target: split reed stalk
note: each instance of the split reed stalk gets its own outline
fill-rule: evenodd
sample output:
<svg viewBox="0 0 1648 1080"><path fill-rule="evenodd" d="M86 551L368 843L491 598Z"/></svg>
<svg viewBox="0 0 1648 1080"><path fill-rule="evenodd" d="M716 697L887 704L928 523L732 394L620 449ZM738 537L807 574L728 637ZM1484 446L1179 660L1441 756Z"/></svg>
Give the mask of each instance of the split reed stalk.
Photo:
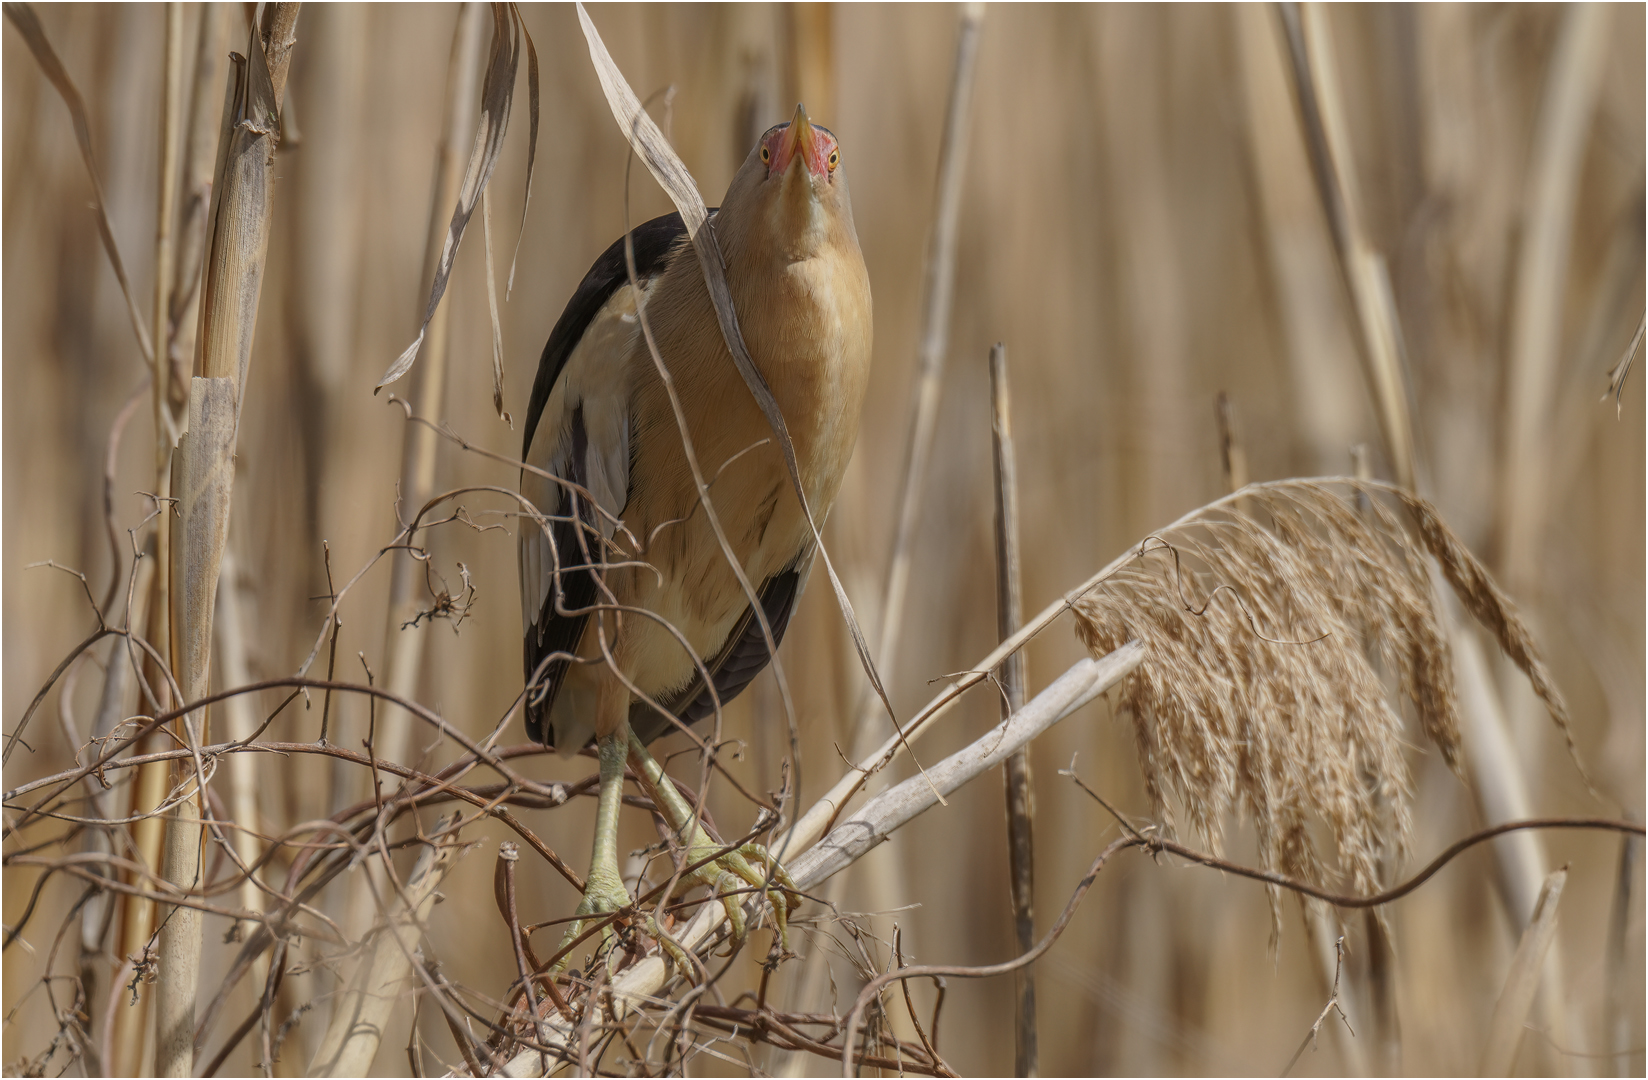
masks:
<svg viewBox="0 0 1648 1080"><path fill-rule="evenodd" d="M236 439L259 302L273 207L274 157L280 109L299 5L285 2L264 7L262 26L251 29L247 59L234 73L234 90L222 123L201 308L198 359L188 398L188 426L173 458L172 477L179 504L173 524L174 667L186 702L206 698L209 689L216 595L230 517ZM176 905L166 916L160 934L155 1010L156 1072L162 1076L191 1076L203 924L199 909ZM198 787L179 801L168 822L163 877L176 888L189 892L199 886L205 833L200 825L203 790ZM209 714L205 710L184 717L176 734L185 746L197 747L209 739ZM205 781L198 760L180 761L173 780L182 785Z"/></svg>
<svg viewBox="0 0 1648 1080"><path fill-rule="evenodd" d="M1012 431L1006 348L997 342L989 356L992 397L992 442L995 484L995 529L997 580L997 626L999 639L1009 639L1019 630L1023 617L1018 481ZM1029 748L1025 746L1003 762L1009 857L1009 893L1019 953L1029 952L1035 942L1033 910L1034 894L1033 830L1035 805ZM1015 973L1018 1000L1015 1015L1015 1074L1020 1077L1039 1076L1035 984L1028 968ZM1023 706L1026 691L1025 654L1022 649L1009 656L998 669L1003 695L1000 712L1004 721Z"/></svg>
<svg viewBox="0 0 1648 1080"><path fill-rule="evenodd" d="M199 5L200 13L179 196L174 282L170 301L168 399L174 411L186 406L188 381L191 376L198 330L201 276L222 114L229 38L229 4L210 2Z"/></svg>

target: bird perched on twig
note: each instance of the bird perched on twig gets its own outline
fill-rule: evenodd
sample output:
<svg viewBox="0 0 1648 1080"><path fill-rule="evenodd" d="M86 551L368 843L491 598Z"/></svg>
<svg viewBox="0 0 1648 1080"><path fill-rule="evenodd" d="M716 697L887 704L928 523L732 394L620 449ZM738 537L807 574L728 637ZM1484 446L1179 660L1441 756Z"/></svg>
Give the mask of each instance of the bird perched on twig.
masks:
<svg viewBox="0 0 1648 1080"><path fill-rule="evenodd" d="M529 736L571 754L595 740L601 768L593 860L578 918L620 910L630 903L617 862L617 816L627 760L686 849L688 866L719 850L645 746L666 731L704 719L742 691L770 661L765 635L701 499L689 445L723 536L758 597L775 643L783 637L815 556L813 535L768 422L734 365L679 213L641 224L602 253L575 291L543 351L525 424L521 491L542 517L523 520L519 538ZM856 439L871 350L871 298L837 139L798 108L792 120L762 134L710 220L748 351L786 418L806 499L819 523L833 503ZM750 884L767 889L782 934L790 901L769 879L788 880L762 849L753 846L723 856L682 880L707 884L719 895ZM735 898L725 898L735 937L742 938L743 920Z"/></svg>

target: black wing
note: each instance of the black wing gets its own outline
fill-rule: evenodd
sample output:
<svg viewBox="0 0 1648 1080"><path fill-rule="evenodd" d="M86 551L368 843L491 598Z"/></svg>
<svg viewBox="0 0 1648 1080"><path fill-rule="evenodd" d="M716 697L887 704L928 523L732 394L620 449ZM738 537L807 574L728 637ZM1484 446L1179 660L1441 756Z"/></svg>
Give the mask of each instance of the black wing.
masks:
<svg viewBox="0 0 1648 1080"><path fill-rule="evenodd" d="M754 618L753 609L747 609L735 625L720 653L705 664L723 707L745 689L767 665L771 658L758 621ZM772 576L760 587L759 596L776 644L781 643L802 587L803 570L793 566ZM686 724L691 725L714 714L714 702L700 672L687 687L661 703ZM672 723L643 701L632 705L630 715L631 729L645 745L674 728Z"/></svg>
<svg viewBox="0 0 1648 1080"><path fill-rule="evenodd" d="M565 659L544 661L557 653L570 654L576 649L596 595L596 581L589 568L592 556L598 556L591 543L598 516L584 498L575 498L562 488L549 535L559 572L551 581L541 608L524 633L524 665L527 682L526 730L532 740L553 745L553 730L547 719L570 663ZM546 405L574 349L606 302L629 280L622 236L598 257L574 293L552 331L540 360L524 424L522 458L527 460ZM663 271L674 248L687 234L679 212L652 219L632 231L637 280L644 283ZM574 407L571 423L574 447L566 480L587 487L583 473L585 454L579 445L583 430L582 407ZM522 580L522 591L530 598L530 583Z"/></svg>

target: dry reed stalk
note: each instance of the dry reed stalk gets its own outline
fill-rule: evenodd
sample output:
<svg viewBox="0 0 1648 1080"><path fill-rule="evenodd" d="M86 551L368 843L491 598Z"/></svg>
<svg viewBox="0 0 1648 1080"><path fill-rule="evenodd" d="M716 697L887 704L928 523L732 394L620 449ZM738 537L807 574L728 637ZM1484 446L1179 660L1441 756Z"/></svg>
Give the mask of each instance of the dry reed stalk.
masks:
<svg viewBox="0 0 1648 1080"><path fill-rule="evenodd" d="M162 761L139 767L132 788L129 815L140 818L130 829L136 860L150 870L159 871L165 834L164 821L154 813L165 801L169 785L169 769ZM149 1023L150 995L141 995L136 1003L113 1011L112 1034L107 1038L113 1052L104 1056L105 1063L115 1075L134 1076L147 1072L145 1042L153 1032ZM156 920L156 905L149 899L129 897L123 902L116 954L146 976L152 975L152 941ZM156 527L150 546L152 565L145 637L160 654L166 657L170 604L164 585L169 574L158 553L169 548L170 528ZM140 704L166 712L173 704L167 672L148 655L133 660L143 671L141 683L151 688L155 701L140 700ZM169 740L158 730L137 748L140 753L157 749Z"/></svg>
<svg viewBox="0 0 1648 1080"><path fill-rule="evenodd" d="M1402 334L1383 259L1368 246L1361 222L1360 204L1326 9L1318 5L1281 4L1280 11L1289 46L1304 135L1343 275L1350 291L1363 341L1361 356L1399 487L1415 492L1421 470L1413 446L1411 410L1401 348ZM1498 691L1489 678L1475 679L1468 670L1460 688L1467 697L1466 712L1477 721L1477 737L1467 742L1471 789L1491 824L1530 813L1524 769L1513 749ZM1516 923L1526 920L1547 865L1542 838L1528 832L1495 847L1499 886ZM1552 713L1583 776L1590 782L1576 754L1565 708L1541 663L1529 664L1517 659L1518 641L1527 631L1509 634L1491 624L1497 610L1510 610L1507 601L1483 572L1479 579L1496 595L1491 605L1478 609L1470 599L1480 591L1449 576L1460 598L1498 639ZM1554 997L1545 999L1553 1036L1567 1027ZM1549 952L1553 986L1561 986L1561 949ZM1451 615L1448 607L1449 634L1456 644L1470 631ZM1444 569L1462 564L1438 558ZM1494 817L1496 809L1511 817Z"/></svg>
<svg viewBox="0 0 1648 1080"><path fill-rule="evenodd" d="M499 108L495 95L512 93L513 82L488 69L484 90L481 79L488 45L487 6L468 2L459 8L450 49L441 137L437 147L420 293L431 297L417 340L402 360L421 358L414 394L421 410L435 418L445 411L451 305L440 304L473 199L480 195L507 123L508 105ZM385 635L384 686L402 698L416 698L427 635L414 625L424 584L424 564L405 549L393 552ZM397 517L415 515L434 493L440 435L429 426L409 423L404 428ZM351 1012L363 1006L350 997L339 1001L317 1048L313 1070L335 1057L352 1061L363 1057L368 1068L380 1034L350 1022ZM370 887L349 890L344 925L347 934L365 937L393 885L393 869L374 853L363 860ZM386 706L374 737L374 753L386 761L407 761L413 758L414 718ZM389 994L398 993L407 971L397 967L388 939L379 934L362 950L350 986L381 968L398 979ZM492 67L509 64L508 28L493 17Z"/></svg>
<svg viewBox="0 0 1648 1080"><path fill-rule="evenodd" d="M836 96L834 82L834 33L832 4L816 2L798 2L783 5L779 8L785 57L784 102L779 111L790 101L810 103L811 115L828 118L836 114ZM759 124L746 141L752 144L762 129Z"/></svg>
<svg viewBox="0 0 1648 1080"><path fill-rule="evenodd" d="M1560 29L1547 73L1531 150L1510 319L1506 416L1500 461L1498 530L1502 572L1511 587L1521 593L1537 592L1541 577L1539 561L1553 494L1551 464L1559 434L1553 427L1553 401L1567 354L1562 335L1569 261L1581 170L1604 71L1603 57L1609 17L1606 5L1583 3L1563 8Z"/></svg>
<svg viewBox="0 0 1648 1080"><path fill-rule="evenodd" d="M217 668L221 685L231 687L247 685L252 681L250 669L238 565L232 543L223 554L215 624ZM266 831L259 807L256 759L250 754L234 754L224 763L230 783L229 805L235 829L230 837L243 867L255 865L261 853L257 833ZM227 736L232 742L252 739L260 723L252 695L237 695L222 703ZM240 904L249 912L262 912L265 906L263 892L249 874L240 887ZM261 986L267 979L267 956L253 970L254 983ZM253 920L245 920L240 926L243 936L255 929Z"/></svg>
<svg viewBox="0 0 1648 1080"><path fill-rule="evenodd" d="M1018 486L1005 346L999 343L992 348L989 359L992 396L992 442L995 484L995 522L998 638L1006 640L1019 630L1023 616ZM1033 910L1034 894L1033 825L1035 808L1031 764L1027 747L1007 757L1003 767L1008 829L1010 901L1019 953L1029 952L1035 942ZM1039 1076L1036 1018L1035 984L1028 968L1015 974L1018 1000L1015 1015L1015 1076ZM999 669L1003 695L1001 710L1004 721L1024 704L1026 689L1025 656L1022 650L1010 655Z"/></svg>
<svg viewBox="0 0 1648 1080"><path fill-rule="evenodd" d="M170 316L176 245L176 197L182 122L183 44L183 4L175 0L165 5L163 75L160 135L160 176L157 190L156 243L152 330L155 356L159 362L153 364L156 433L164 433L170 425L158 410L168 407L167 396L171 374L165 359L169 354L171 320Z"/></svg>
<svg viewBox="0 0 1648 1080"><path fill-rule="evenodd" d="M831 831L829 835L787 865L793 879L801 891L811 892L886 840L892 834L977 777L992 770L1024 745L1118 684L1139 667L1147 653L1137 642L1130 642L1104 658L1080 660L1010 718L963 749L919 774L877 795ZM610 987L613 1012L618 1017L656 1000L673 975L661 950L655 947L641 959L618 974ZM683 950L703 952L725 941L726 917L722 904L704 904L689 922L673 930L676 942ZM576 1044L578 1027L550 1008L540 1021L540 1045L563 1053ZM537 1049L524 1048L493 1074L514 1077L542 1075L543 1054ZM752 916L763 901L758 897L750 902Z"/></svg>
<svg viewBox="0 0 1648 1080"><path fill-rule="evenodd" d="M1379 420L1389 459L1399 487L1417 491L1417 473L1408 381L1403 358L1403 344L1384 256L1373 248L1366 235L1361 198L1339 84L1336 59L1326 10L1319 5L1279 4L1292 60L1294 83L1309 156L1359 330L1363 369Z"/></svg>
<svg viewBox="0 0 1648 1080"><path fill-rule="evenodd" d="M1522 1038L1525 1022L1543 973L1545 957L1554 939L1558 904L1567 876L1567 866L1549 873L1542 884L1532 917L1522 935L1490 1022L1478 1072L1480 1076L1509 1076Z"/></svg>
<svg viewBox="0 0 1648 1080"><path fill-rule="evenodd" d="M103 246L121 289L143 359L153 368L155 352L117 247L106 209L107 202L93 153L88 116L81 95L46 37L30 4L9 2L4 5L4 15L21 34L44 74L58 92L70 113L76 139L93 191L93 205Z"/></svg>
<svg viewBox="0 0 1648 1080"><path fill-rule="evenodd" d="M898 504L898 517L884 585L876 665L885 672L896 669L911 564L915 551L915 538L935 436L948 345L963 179L965 174L977 53L984 12L983 3L963 3L959 9L953 69L937 166L933 217L924 264L923 301L915 387L911 403L905 465ZM883 729L874 723L876 702L869 698L860 710L853 727L852 754L859 760Z"/></svg>
<svg viewBox="0 0 1648 1080"><path fill-rule="evenodd" d="M317 551L324 536L339 544L341 521L330 510L335 498L351 509L348 519L367 497L354 482L337 491L338 481L327 474L330 462L356 458L348 393L363 320L362 245L367 203L361 196L365 170L365 106L373 10L359 4L330 4L312 10L307 14L304 80L296 95L325 107L312 109L306 118L304 152L293 155L292 258L284 320L300 368L306 407L299 410L303 431L302 446L306 498L303 551Z"/></svg>
<svg viewBox="0 0 1648 1080"><path fill-rule="evenodd" d="M464 185L465 147L473 140L480 97L480 74L487 41L486 7L473 3L462 6L454 30L447 80L446 107L441 139L436 149L436 183L432 198L425 253L424 283L432 288L439 278L454 206ZM422 564L404 550L393 554L383 677L388 690L408 698L416 697L425 633L403 629L416 616L423 579ZM410 517L433 495L439 435L428 426L410 423L405 426L397 514ZM448 305L436 306L421 334L423 360L414 399L425 416L439 417L444 409L448 347ZM389 715L379 735L381 755L390 760L407 761L411 744L410 719Z"/></svg>
<svg viewBox="0 0 1648 1080"><path fill-rule="evenodd" d="M363 961L333 1005L333 1016L308 1069L307 1076L344 1077L368 1075L393 1011L402 1004L402 989L413 968L422 964L421 941L430 911L442 898L437 890L449 869L466 848L458 841L457 828L462 814L457 812L436 824L403 887L387 878L373 878L374 889L381 883L389 891L377 898L383 917L362 943Z"/></svg>
<svg viewBox="0 0 1648 1080"><path fill-rule="evenodd" d="M273 206L272 186L279 111L299 5L274 3L263 10L263 26L251 28L247 60L238 66L222 124L200 315L199 352L188 400L188 427L173 458L173 487L178 499L173 552L175 669L186 702L208 696L217 588L230 519L234 450L259 301ZM203 922L199 910L176 905L162 923L156 997L156 1072L163 1076L191 1076ZM200 787L178 802L168 823L163 878L177 888L190 891L199 885L204 834L200 821ZM189 747L208 741L208 714L186 715L175 734ZM180 763L178 782L204 781L198 761Z"/></svg>
<svg viewBox="0 0 1648 1080"><path fill-rule="evenodd" d="M1489 661L1476 634L1456 613L1450 620L1451 641L1458 677L1464 725L1475 798L1482 820L1490 825L1529 817L1534 805L1500 702ZM1538 907L1538 896L1550 862L1544 842L1533 833L1517 832L1496 839L1493 843L1495 882L1512 928L1530 926ZM1544 996L1542 1013L1552 1039L1562 1037L1568 1026L1560 988L1565 985L1562 950L1554 942L1545 955L1546 981L1552 989Z"/></svg>
<svg viewBox="0 0 1648 1080"><path fill-rule="evenodd" d="M1616 1075L1632 1075L1633 1024L1641 1024L1643 987L1641 977L1633 978L1633 970L1640 973L1643 954L1642 942L1641 891L1638 885L1643 844L1641 837L1626 835L1622 838L1610 919L1607 949L1607 983L1601 1045L1606 1053L1617 1055Z"/></svg>
<svg viewBox="0 0 1648 1080"><path fill-rule="evenodd" d="M881 598L875 667L882 672L896 671L917 530L936 433L948 348L963 186L966 168L979 39L985 12L984 3L962 3L958 8L951 77L935 174L935 194L923 267L923 295L914 384L910 401L903 476ZM835 895L844 896L850 888L862 891L859 903L868 911L896 910L907 898L904 864L884 851L861 873L831 885ZM889 704L884 723L878 715L887 698L862 690L848 730L851 759L860 761L897 723ZM903 1013L891 1018L905 1037ZM803 1006L822 988L808 987Z"/></svg>
<svg viewBox="0 0 1648 1080"><path fill-rule="evenodd" d="M423 285L431 290L441 281L444 259L452 218L450 208L457 204L464 187L465 146L478 139L475 130L481 97L481 73L487 42L486 6L469 2L461 6L454 27L448 67L442 135L436 149L436 175L426 239ZM424 580L422 563L407 549L393 552L385 635L384 686L399 696L413 700L417 694L427 633L414 625ZM427 425L407 423L404 428L397 517L414 515L433 494L439 442L438 433ZM422 364L417 374L416 399L424 414L438 418L444 410L449 338L449 305L439 305L420 332ZM387 706L375 737L377 755L392 761L410 761L415 728L413 718ZM388 887L379 860L370 857L365 865L376 886L350 891L344 925L347 933L364 933L376 916L374 896ZM361 963L372 963L367 953Z"/></svg>
<svg viewBox="0 0 1648 1080"><path fill-rule="evenodd" d="M195 55L176 234L175 277L170 297L169 336L168 401L174 410L185 408L197 337L201 274L221 120L229 37L228 4L211 2L201 4Z"/></svg>
<svg viewBox="0 0 1648 1080"><path fill-rule="evenodd" d="M1338 315L1340 296L1332 240L1322 229L1321 204L1301 134L1285 46L1280 37L1274 12L1253 4L1233 10L1241 66L1246 145L1264 221L1264 249L1279 320L1286 343L1288 381L1295 404L1289 425L1310 451L1304 472L1328 471L1338 465L1347 439L1362 437L1365 388L1356 354L1356 335Z"/></svg>
<svg viewBox="0 0 1648 1080"><path fill-rule="evenodd" d="M173 360L182 340L192 349L195 336L193 321L180 321L179 306L192 313L198 305L198 284L213 164L220 121L221 50L226 22L218 4L205 4L202 9L189 132L182 226L178 229L174 202L161 198L161 215L172 214L173 222L160 228L161 234L177 236L168 255L175 277L167 290L157 262L157 300L166 295L165 319L157 311L155 336L161 361L152 366L151 396L155 436L154 465L161 512L153 536L149 638L169 665L173 654L172 586L172 530L166 526L171 488L171 456L177 433L176 407L186 403L187 367ZM145 996L139 1005L116 1011L113 1046L120 1059L109 1063L120 1075L136 1075L141 1067L141 1051L150 1001ZM156 917L153 901L129 896L126 900L121 955L131 957L148 948ZM160 805L170 784L167 766L157 761L140 769L134 788L133 813L148 813ZM162 193L175 190L178 101L168 98L162 107ZM149 867L161 867L164 832L160 817L143 819L133 831L139 858ZM180 58L171 50L166 59L166 94L174 94ZM148 683L164 694L165 681L151 671ZM198 179L203 164L205 181Z"/></svg>

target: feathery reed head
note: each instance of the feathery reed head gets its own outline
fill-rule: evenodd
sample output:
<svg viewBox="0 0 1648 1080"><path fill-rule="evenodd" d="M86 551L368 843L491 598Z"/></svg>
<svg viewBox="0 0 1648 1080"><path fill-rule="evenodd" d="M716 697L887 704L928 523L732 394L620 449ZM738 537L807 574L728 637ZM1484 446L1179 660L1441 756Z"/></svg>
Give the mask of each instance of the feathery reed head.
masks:
<svg viewBox="0 0 1648 1080"><path fill-rule="evenodd" d="M1341 875L1364 893L1379 889L1383 869L1404 858L1411 832L1411 781L1403 753L1403 713L1408 714L1457 773L1460 739L1451 658L1426 555L1434 556L1465 604L1529 676L1566 734L1567 714L1525 626L1510 603L1426 502L1383 485L1346 480L1291 480L1250 486L1147 538L1117 570L1075 604L1079 636L1098 655L1136 637L1146 643L1150 657L1127 682L1120 702L1133 719L1146 784L1162 816L1172 822L1176 806L1209 844L1218 845L1228 813L1239 808L1253 817L1263 863L1290 875L1318 881ZM1334 866L1325 865L1309 834L1313 817L1329 827L1338 854ZM1411 531L1381 494L1412 514Z"/></svg>

